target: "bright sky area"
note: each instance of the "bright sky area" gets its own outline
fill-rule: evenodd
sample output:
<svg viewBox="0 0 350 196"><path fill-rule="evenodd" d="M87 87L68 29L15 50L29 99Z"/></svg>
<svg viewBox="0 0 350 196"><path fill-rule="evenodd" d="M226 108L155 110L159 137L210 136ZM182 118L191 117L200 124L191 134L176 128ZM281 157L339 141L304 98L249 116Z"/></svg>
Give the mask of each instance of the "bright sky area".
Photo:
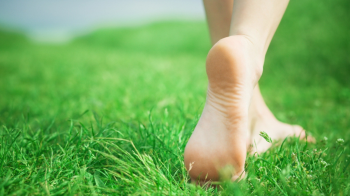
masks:
<svg viewBox="0 0 350 196"><path fill-rule="evenodd" d="M203 5L201 0L130 0L61 0L57 1L51 0L0 0L0 26L3 28L19 30L25 33L36 41L63 42L70 40L74 36L89 32L97 28L105 27L124 26L131 26L145 24L151 22L165 20L204 20L205 18Z"/></svg>

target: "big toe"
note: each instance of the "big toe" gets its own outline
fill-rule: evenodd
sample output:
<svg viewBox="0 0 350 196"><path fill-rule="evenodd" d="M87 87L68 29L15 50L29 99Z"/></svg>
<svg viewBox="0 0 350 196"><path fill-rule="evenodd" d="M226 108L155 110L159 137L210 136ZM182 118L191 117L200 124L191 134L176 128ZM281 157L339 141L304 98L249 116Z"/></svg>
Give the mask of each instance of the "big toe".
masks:
<svg viewBox="0 0 350 196"><path fill-rule="evenodd" d="M240 181L246 177L246 173L243 169L243 172L237 174L233 176L232 176L231 180L234 181Z"/></svg>
<svg viewBox="0 0 350 196"><path fill-rule="evenodd" d="M317 142L315 138L311 136L306 134L306 132L301 126L297 125L293 125L293 128L294 136L299 138L301 140L313 143Z"/></svg>

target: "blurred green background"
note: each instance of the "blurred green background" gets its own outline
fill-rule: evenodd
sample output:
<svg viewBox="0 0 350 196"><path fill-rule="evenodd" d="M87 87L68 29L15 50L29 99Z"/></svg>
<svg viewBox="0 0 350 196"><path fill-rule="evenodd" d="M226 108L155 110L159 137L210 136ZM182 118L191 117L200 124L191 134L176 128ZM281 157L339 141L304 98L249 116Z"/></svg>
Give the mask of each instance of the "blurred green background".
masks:
<svg viewBox="0 0 350 196"><path fill-rule="evenodd" d="M204 102L207 82L204 67L206 55L210 47L209 37L205 22L174 22L168 21L130 28L104 29L76 39L69 44L55 45L34 43L19 34L2 31L0 38L0 89L1 93L0 106L0 122L7 126L14 126L25 116L31 117L29 123L40 124L55 118L57 123L71 118L75 119L86 110L95 111L108 120L122 119L127 120L145 120L149 110L161 111L167 106L175 118L180 111L191 119L199 115ZM311 1L292 1L289 6L272 42L266 57L263 77L260 82L262 92L269 106L280 120L303 125L310 132L317 135L349 135L350 65L349 48L350 43L349 6L347 1L317 2Z"/></svg>

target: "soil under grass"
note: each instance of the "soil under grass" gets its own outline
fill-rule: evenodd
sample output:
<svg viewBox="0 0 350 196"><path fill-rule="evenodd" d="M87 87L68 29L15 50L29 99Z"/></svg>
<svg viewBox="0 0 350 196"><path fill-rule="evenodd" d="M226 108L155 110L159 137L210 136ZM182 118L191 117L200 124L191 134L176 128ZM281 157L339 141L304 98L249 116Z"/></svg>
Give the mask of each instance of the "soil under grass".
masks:
<svg viewBox="0 0 350 196"><path fill-rule="evenodd" d="M37 44L29 41L21 35L0 30L0 195L189 195L193 194L214 195L350 195L350 50L349 1L342 0L326 1L303 0L291 2L269 49L260 86L267 103L278 119L282 121L301 125L318 140L316 144L306 144L291 138L263 154L249 157L246 162L247 178L237 183L220 182L218 187L207 189L191 185L183 163L183 151L202 110L205 99L207 81L204 67L206 55L211 46L205 22L162 22L134 28L112 29L101 30L77 39L68 44L62 45Z"/></svg>

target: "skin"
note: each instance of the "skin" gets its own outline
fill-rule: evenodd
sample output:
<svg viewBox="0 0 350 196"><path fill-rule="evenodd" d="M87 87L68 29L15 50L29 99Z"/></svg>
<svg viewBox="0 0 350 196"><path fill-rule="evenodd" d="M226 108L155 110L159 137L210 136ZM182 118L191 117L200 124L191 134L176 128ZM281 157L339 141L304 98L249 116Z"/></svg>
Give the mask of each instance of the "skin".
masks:
<svg viewBox="0 0 350 196"><path fill-rule="evenodd" d="M300 126L286 124L278 121L266 105L260 92L258 82L262 74L265 56L269 45L288 4L288 0L271 0L267 1L245 0L236 0L233 5L233 0L204 0L204 4L210 33L213 46L208 54L206 62L206 69L209 83L206 102L201 117L186 146L184 155L186 167L193 182L203 183L210 181L218 181L222 175L221 171L227 171L232 181L244 176L244 166L247 152L265 152L271 145L259 136L260 131L265 131L274 140L283 139L288 136L294 136L305 137L305 132ZM257 144L252 148L248 148L252 143ZM315 140L309 136L308 141Z"/></svg>

